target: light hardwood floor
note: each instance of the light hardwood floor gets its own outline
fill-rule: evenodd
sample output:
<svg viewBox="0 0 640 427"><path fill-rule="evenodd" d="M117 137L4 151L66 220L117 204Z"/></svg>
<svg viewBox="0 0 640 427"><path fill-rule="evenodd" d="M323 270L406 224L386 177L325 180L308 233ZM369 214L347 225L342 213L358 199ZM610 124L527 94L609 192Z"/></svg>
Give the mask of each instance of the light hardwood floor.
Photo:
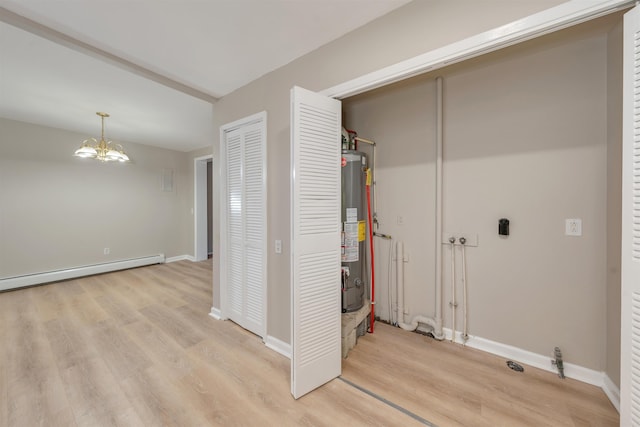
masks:
<svg viewBox="0 0 640 427"><path fill-rule="evenodd" d="M400 402L402 407L439 426L618 426L619 414L601 389L572 379L560 379L556 374L524 365L524 372L517 372L508 368L505 359L481 351L444 341L440 342L431 338L378 323L374 334L363 336L343 365L343 377L393 402Z"/></svg>
<svg viewBox="0 0 640 427"><path fill-rule="evenodd" d="M289 360L265 347L259 338L230 322L217 321L208 316L211 304L211 261L195 263L185 261L88 277L31 288L0 293L0 426L273 426L293 425L308 426L422 426L417 420L337 379L295 402L289 392ZM343 365L345 378L439 425L618 425L617 413L599 389L529 368L521 375L507 369L502 359L379 324L375 334L363 337Z"/></svg>

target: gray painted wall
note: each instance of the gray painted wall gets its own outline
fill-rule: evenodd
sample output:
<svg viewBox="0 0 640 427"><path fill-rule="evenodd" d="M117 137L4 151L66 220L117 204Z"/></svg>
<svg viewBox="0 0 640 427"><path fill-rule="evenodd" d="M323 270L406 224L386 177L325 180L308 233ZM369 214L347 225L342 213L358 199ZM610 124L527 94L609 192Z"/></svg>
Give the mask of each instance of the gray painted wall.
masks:
<svg viewBox="0 0 640 427"><path fill-rule="evenodd" d="M549 356L558 345L568 362L602 371L607 365L608 337L616 332L607 330L607 314L614 318L621 312L607 308L607 244L620 248L620 233L607 233L607 210L620 208L620 201L608 205L608 176L620 172L620 158L609 159L607 151L619 146L619 140L607 140L607 104L621 104L621 94L608 93L608 78L620 77L620 67L608 69L609 30L621 20L617 15L562 31L398 84L342 101L346 126L378 142L378 209L382 231L404 242L411 259L405 265L407 320L416 315L434 315L434 242L435 75L444 76L444 230L479 234L479 247L466 249L469 292L469 321L471 334ZM388 273L388 242L378 240L378 312L388 316L388 277L395 278L395 269ZM451 328L450 248L444 247L444 324ZM565 218L582 218L583 237L565 237ZM511 219L511 235L505 239L497 235L498 219L504 217ZM462 303L461 251L457 249L457 302ZM619 360L619 348L611 344L610 359ZM462 312L458 309L456 329L462 329ZM403 216L403 225L399 225L396 217Z"/></svg>
<svg viewBox="0 0 640 427"><path fill-rule="evenodd" d="M607 55L608 62L607 77L607 187L607 196L606 200L607 212L607 277L606 285L607 319L607 325L606 336L607 344L606 373L619 388L620 382L621 310L621 253L622 183L622 101L622 46L623 42L622 21L619 21L608 34Z"/></svg>
<svg viewBox="0 0 640 427"><path fill-rule="evenodd" d="M214 128L264 110L268 115L267 131L268 205L268 307L267 334L287 343L290 339L290 249L287 244L290 237L290 209L289 90L295 85L318 91L453 42L508 23L561 3L562 1L515 2L502 0L468 1L433 0L429 1L415 1L373 22L350 33L224 97L214 105ZM219 271L219 212L214 219L214 271ZM214 171L218 169L219 135L214 135ZM219 308L219 289L218 276L214 275L214 306ZM283 239L283 254L274 254L272 242L276 239ZM219 190L214 178L214 200L219 199Z"/></svg>
<svg viewBox="0 0 640 427"><path fill-rule="evenodd" d="M102 164L93 160L74 158L72 153L87 136L72 132L3 119L0 120L0 277L4 278L163 253L168 257L193 253L193 228L189 202L192 198L193 174L189 175L189 154L130 143L122 142L133 162L129 164ZM173 169L173 192L163 192L161 188L162 169ZM103 250L110 247L110 255L104 255Z"/></svg>

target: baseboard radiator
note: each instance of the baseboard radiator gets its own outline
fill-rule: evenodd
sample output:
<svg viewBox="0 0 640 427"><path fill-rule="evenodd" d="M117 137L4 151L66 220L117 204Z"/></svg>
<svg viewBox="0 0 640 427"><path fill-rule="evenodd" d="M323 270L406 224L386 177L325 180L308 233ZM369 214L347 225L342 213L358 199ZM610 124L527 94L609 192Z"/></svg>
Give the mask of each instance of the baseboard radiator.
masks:
<svg viewBox="0 0 640 427"><path fill-rule="evenodd" d="M121 270L149 265L162 263L166 262L164 254L150 256L130 259L97 264L66 269L0 279L0 291L4 291L14 289L69 279Z"/></svg>

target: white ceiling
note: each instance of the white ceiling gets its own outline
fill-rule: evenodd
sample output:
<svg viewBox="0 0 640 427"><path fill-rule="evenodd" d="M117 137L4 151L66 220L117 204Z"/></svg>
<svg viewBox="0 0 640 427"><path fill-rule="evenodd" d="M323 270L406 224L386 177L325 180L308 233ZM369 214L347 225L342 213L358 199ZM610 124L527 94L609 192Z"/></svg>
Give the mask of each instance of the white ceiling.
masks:
<svg viewBox="0 0 640 427"><path fill-rule="evenodd" d="M0 117L23 121L80 132L89 136L99 136L100 123L95 111L105 111L111 114L106 124L107 136L115 141L135 142L183 151L189 151L210 145L212 133L210 102L291 61L404 4L410 0L0 0L0 65Z"/></svg>

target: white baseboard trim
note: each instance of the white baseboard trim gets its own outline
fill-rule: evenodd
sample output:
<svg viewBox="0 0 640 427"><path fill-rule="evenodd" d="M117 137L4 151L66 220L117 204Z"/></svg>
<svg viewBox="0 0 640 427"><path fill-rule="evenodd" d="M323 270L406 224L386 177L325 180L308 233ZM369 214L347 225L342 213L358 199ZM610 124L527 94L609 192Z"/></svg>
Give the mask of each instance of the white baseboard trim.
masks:
<svg viewBox="0 0 640 427"><path fill-rule="evenodd" d="M222 317L222 315L220 309L215 307L212 307L210 312L209 315L215 319L218 320L223 320Z"/></svg>
<svg viewBox="0 0 640 427"><path fill-rule="evenodd" d="M519 362L550 372L558 374L555 366L551 364L552 356L546 356L535 353L519 348L478 337L470 336L466 344L469 347L478 349ZM564 373L566 377L571 378L600 387L603 387L603 373L601 372L570 363L564 362ZM463 342L461 340L456 342Z"/></svg>
<svg viewBox="0 0 640 427"><path fill-rule="evenodd" d="M604 383L602 387L603 390L607 396L618 412L620 412L620 390L610 378L608 375L604 374Z"/></svg>
<svg viewBox="0 0 640 427"><path fill-rule="evenodd" d="M165 262L168 263L176 262L178 261L187 260L193 262L195 262L195 258L193 256L184 254L186 255L182 255L166 258Z"/></svg>
<svg viewBox="0 0 640 427"><path fill-rule="evenodd" d="M97 274L161 263L165 263L165 257L163 253L157 255L137 258L84 266L61 270L53 271L0 279L0 291L30 286Z"/></svg>
<svg viewBox="0 0 640 427"><path fill-rule="evenodd" d="M454 343L464 344L469 347L487 352L511 360L557 374L557 369L551 364L552 356L546 356L535 353L512 346L500 343L479 337L470 335L465 344L461 332L456 331ZM587 383L601 388L619 412L620 403L619 389L608 377L605 373L570 363L564 362L564 373L566 377ZM444 335L446 340L451 340L452 334L452 330L447 328L443 328Z"/></svg>
<svg viewBox="0 0 640 427"><path fill-rule="evenodd" d="M284 342L272 336L267 336L264 341L265 345L269 348L290 359L291 357L291 348L290 344Z"/></svg>

